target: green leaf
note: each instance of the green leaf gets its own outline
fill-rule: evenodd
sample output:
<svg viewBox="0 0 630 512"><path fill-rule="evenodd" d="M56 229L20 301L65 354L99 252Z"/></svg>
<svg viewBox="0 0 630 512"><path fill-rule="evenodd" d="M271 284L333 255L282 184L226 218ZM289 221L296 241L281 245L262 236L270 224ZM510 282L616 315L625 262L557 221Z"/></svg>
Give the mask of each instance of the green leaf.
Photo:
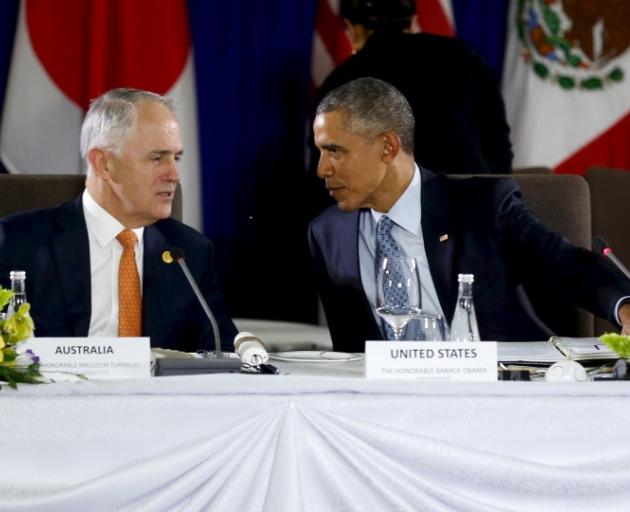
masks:
<svg viewBox="0 0 630 512"><path fill-rule="evenodd" d="M558 82L560 86L564 89L569 90L573 89L575 86L575 82L574 78L571 77L566 75L562 75L558 77Z"/></svg>
<svg viewBox="0 0 630 512"><path fill-rule="evenodd" d="M568 55L567 53L567 60L571 67L577 68L581 67L582 61L579 57L573 54L569 53Z"/></svg>
<svg viewBox="0 0 630 512"><path fill-rule="evenodd" d="M545 79L548 77L549 73L548 67L539 62L534 62L533 67L534 71L540 78Z"/></svg>
<svg viewBox="0 0 630 512"><path fill-rule="evenodd" d="M543 8L543 17L545 21L548 28L553 35L558 35L560 31L561 22L559 17L554 11L547 7Z"/></svg>
<svg viewBox="0 0 630 512"><path fill-rule="evenodd" d="M0 310L2 310L8 303L10 299L13 295L13 291L0 287Z"/></svg>
<svg viewBox="0 0 630 512"><path fill-rule="evenodd" d="M3 329L6 334L5 339L8 344L13 345L29 338L33 335L34 326L33 321L29 314L30 305L27 303L21 305L17 312L5 320Z"/></svg>
<svg viewBox="0 0 630 512"><path fill-rule="evenodd" d="M590 78L582 80L581 84L583 88L590 90L603 89L604 84L602 80L597 77L590 77Z"/></svg>
<svg viewBox="0 0 630 512"><path fill-rule="evenodd" d="M617 67L610 72L609 76L608 76L610 80L619 82L619 81L623 80L624 75L624 71L621 68Z"/></svg>
<svg viewBox="0 0 630 512"><path fill-rule="evenodd" d="M630 336L626 336L615 333L607 333L601 336L600 335L600 340L608 346L612 350L616 352L621 357L625 359L630 359Z"/></svg>
<svg viewBox="0 0 630 512"><path fill-rule="evenodd" d="M9 367L0 365L0 381L4 381L8 383L10 387L15 389L17 387L17 383L40 384L42 383L40 374L38 370L31 370L30 367L25 369L21 368Z"/></svg>

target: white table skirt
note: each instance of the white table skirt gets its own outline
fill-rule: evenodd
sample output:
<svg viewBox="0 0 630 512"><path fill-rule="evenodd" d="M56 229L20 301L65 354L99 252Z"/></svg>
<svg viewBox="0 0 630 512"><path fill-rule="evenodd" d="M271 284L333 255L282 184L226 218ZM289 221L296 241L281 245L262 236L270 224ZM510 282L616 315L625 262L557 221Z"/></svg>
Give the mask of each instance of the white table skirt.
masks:
<svg viewBox="0 0 630 512"><path fill-rule="evenodd" d="M163 378L141 381L89 382L22 387L17 392L3 388L0 392L0 511L148 510L289 511L438 511L627 510L630 498L630 385L625 383L556 384L507 382L490 384L427 383L319 377L219 375Z"/></svg>

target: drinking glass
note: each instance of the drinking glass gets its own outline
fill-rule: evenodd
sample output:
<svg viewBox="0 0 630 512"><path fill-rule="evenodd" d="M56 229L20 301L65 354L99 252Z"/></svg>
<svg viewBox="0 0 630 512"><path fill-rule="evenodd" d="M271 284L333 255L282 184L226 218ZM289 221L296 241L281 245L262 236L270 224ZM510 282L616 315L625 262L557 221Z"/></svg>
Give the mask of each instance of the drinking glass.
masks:
<svg viewBox="0 0 630 512"><path fill-rule="evenodd" d="M444 322L441 316L435 314L421 313L414 318L407 328L408 336L411 334L418 341L445 341L445 327Z"/></svg>
<svg viewBox="0 0 630 512"><path fill-rule="evenodd" d="M403 329L411 319L420 313L420 290L418 269L415 258L401 257L384 257L378 266L377 278L376 311L391 327L396 341L401 339Z"/></svg>

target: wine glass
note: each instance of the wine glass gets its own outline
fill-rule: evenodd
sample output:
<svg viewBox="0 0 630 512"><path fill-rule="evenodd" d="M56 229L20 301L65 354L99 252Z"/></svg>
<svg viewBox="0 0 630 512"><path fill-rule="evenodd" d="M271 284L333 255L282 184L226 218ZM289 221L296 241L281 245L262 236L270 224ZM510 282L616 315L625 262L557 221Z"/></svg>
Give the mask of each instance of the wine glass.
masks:
<svg viewBox="0 0 630 512"><path fill-rule="evenodd" d="M420 303L420 292L418 268L415 259L401 256L384 257L378 267L377 278L376 311L391 327L396 341L400 341L404 329L408 322L421 312L419 307Z"/></svg>

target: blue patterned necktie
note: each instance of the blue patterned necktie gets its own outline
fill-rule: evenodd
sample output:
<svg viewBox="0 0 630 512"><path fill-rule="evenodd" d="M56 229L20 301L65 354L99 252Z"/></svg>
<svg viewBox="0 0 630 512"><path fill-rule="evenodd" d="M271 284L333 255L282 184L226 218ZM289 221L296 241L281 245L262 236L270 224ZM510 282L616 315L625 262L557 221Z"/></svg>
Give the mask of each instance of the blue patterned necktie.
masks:
<svg viewBox="0 0 630 512"><path fill-rule="evenodd" d="M384 258L399 258L404 256L391 233L394 223L388 216L382 216L379 220L376 227L376 247L375 256L376 274L378 277L379 268L382 264ZM409 306L409 300L406 288L388 288L385 292L385 299L388 304L395 304L400 307L405 306ZM395 336L393 328L387 322L383 320L384 329L388 340L394 340ZM397 280L402 277L402 269L398 268L392 267L392 278Z"/></svg>

